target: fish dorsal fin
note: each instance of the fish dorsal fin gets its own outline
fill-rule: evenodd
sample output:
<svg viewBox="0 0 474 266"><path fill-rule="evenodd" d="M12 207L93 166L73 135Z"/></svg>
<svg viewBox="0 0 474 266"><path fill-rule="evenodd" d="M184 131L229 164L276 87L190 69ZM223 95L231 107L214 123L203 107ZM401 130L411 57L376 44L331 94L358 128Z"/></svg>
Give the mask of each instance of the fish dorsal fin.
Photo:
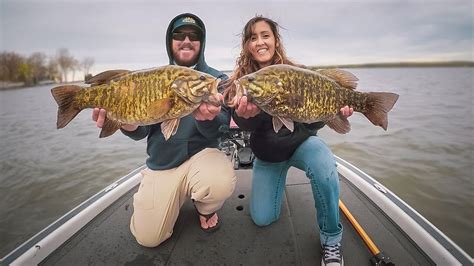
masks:
<svg viewBox="0 0 474 266"><path fill-rule="evenodd" d="M102 138L107 137L113 134L119 129L121 128L122 124L118 121L110 119L106 117L101 131L99 137Z"/></svg>
<svg viewBox="0 0 474 266"><path fill-rule="evenodd" d="M351 89L356 89L357 85L358 78L356 76L349 72L344 70L338 69L319 69L315 71L319 73L321 73L320 74L330 78L337 82L340 86Z"/></svg>
<svg viewBox="0 0 474 266"><path fill-rule="evenodd" d="M172 103L170 98L164 98L162 99L158 99L151 103L150 104L147 108L147 114L151 117L155 119L161 118L162 117L166 114L168 113L172 106Z"/></svg>
<svg viewBox="0 0 474 266"><path fill-rule="evenodd" d="M179 126L180 120L179 118L175 118L177 119L173 119L167 120L162 123L161 124L161 130L164 136L165 140L167 140L173 135L176 133Z"/></svg>
<svg viewBox="0 0 474 266"><path fill-rule="evenodd" d="M339 114L332 119L326 122L326 123L329 127L337 132L337 133L344 134L348 133L351 129L351 127L349 122L346 117L343 116Z"/></svg>
<svg viewBox="0 0 474 266"><path fill-rule="evenodd" d="M275 116L277 117L272 117L272 120L274 131L277 132L281 129L284 124L286 128L288 128L292 133L294 130L294 123L291 119L279 117L280 116Z"/></svg>
<svg viewBox="0 0 474 266"><path fill-rule="evenodd" d="M121 77L130 73L132 72L128 70L109 70L100 73L90 78L85 81L86 84L90 84L93 86L110 83L111 80L115 81L119 79Z"/></svg>

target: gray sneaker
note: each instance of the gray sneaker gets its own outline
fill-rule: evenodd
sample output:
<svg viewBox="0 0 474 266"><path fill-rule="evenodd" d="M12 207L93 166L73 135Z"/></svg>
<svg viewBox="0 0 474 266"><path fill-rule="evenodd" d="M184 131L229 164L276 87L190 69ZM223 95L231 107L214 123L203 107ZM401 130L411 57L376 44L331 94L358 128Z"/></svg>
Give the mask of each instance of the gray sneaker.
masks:
<svg viewBox="0 0 474 266"><path fill-rule="evenodd" d="M324 266L342 266L344 265L341 247L341 243L338 243L334 245L324 245L323 247L323 251L321 265Z"/></svg>

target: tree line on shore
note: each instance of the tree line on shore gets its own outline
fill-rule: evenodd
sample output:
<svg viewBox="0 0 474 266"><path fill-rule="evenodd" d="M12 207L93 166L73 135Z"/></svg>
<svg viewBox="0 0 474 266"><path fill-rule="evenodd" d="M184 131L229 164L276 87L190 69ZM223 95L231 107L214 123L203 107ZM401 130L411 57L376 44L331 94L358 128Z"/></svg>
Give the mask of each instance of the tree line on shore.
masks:
<svg viewBox="0 0 474 266"><path fill-rule="evenodd" d="M35 85L44 80L50 80L56 82L68 82L68 77L72 72L72 81L74 81L76 71L82 70L85 76L89 75L89 71L95 62L92 57L85 57L80 61L72 56L67 48L59 48L54 56L48 56L44 53L40 52L36 52L28 56L24 56L14 52L10 52L6 51L0 52L0 81L9 82L17 82L24 83L25 86Z"/></svg>

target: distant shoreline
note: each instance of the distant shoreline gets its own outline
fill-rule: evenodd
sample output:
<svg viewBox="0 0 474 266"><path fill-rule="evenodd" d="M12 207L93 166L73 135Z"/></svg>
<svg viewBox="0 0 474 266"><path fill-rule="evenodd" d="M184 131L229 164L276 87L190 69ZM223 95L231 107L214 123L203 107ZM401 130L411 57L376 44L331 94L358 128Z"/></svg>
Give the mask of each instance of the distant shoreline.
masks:
<svg viewBox="0 0 474 266"><path fill-rule="evenodd" d="M311 69L320 68L389 68L412 67L474 67L474 61L449 61L447 62L405 62L383 63L374 63L352 64L345 64L323 65L318 65L310 66Z"/></svg>
<svg viewBox="0 0 474 266"><path fill-rule="evenodd" d="M406 62L384 63L374 63L352 64L345 64L323 65L319 65L307 66L311 69L317 69L340 68L393 68L418 67L416 68L425 67L474 67L474 61L449 61L445 62ZM22 88L38 86L38 85L53 84L52 82L48 83L39 84L31 86L26 86L21 82L16 82L0 81L0 90L5 90ZM232 70L225 70L221 72L232 73ZM75 83L83 81L76 81L72 82L67 83Z"/></svg>
<svg viewBox="0 0 474 266"><path fill-rule="evenodd" d="M434 67L474 67L474 61L447 61L445 62L403 62L381 63L373 63L351 64L344 64L322 65L315 65L307 66L308 68L313 70L318 69L341 68L403 68L418 67L422 68L427 67L425 68ZM224 70L221 72L228 73L232 73L234 70Z"/></svg>
<svg viewBox="0 0 474 266"><path fill-rule="evenodd" d="M62 83L48 80L46 81L42 81L37 84L33 85L27 85L26 86L24 82L10 82L0 81L0 91L5 90L21 89L26 88L44 86L42 85L59 84L57 85L62 84L64 85L69 84L83 83L85 81L81 80L68 82L64 82Z"/></svg>

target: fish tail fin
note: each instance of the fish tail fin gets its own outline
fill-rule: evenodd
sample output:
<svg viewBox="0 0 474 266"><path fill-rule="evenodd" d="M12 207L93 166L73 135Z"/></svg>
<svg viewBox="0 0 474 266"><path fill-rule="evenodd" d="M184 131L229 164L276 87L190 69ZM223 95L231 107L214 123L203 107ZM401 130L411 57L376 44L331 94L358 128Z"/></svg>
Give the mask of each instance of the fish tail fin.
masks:
<svg viewBox="0 0 474 266"><path fill-rule="evenodd" d="M51 89L51 92L58 105L57 128L59 129L65 127L81 110L74 106L74 102L75 96L80 89L81 91L81 87L74 85L64 85Z"/></svg>
<svg viewBox="0 0 474 266"><path fill-rule="evenodd" d="M387 130L388 123L388 119L387 114L392 108L398 99L399 95L394 93L382 92L369 92L368 95L367 111L362 113L375 125L381 127L385 130Z"/></svg>

